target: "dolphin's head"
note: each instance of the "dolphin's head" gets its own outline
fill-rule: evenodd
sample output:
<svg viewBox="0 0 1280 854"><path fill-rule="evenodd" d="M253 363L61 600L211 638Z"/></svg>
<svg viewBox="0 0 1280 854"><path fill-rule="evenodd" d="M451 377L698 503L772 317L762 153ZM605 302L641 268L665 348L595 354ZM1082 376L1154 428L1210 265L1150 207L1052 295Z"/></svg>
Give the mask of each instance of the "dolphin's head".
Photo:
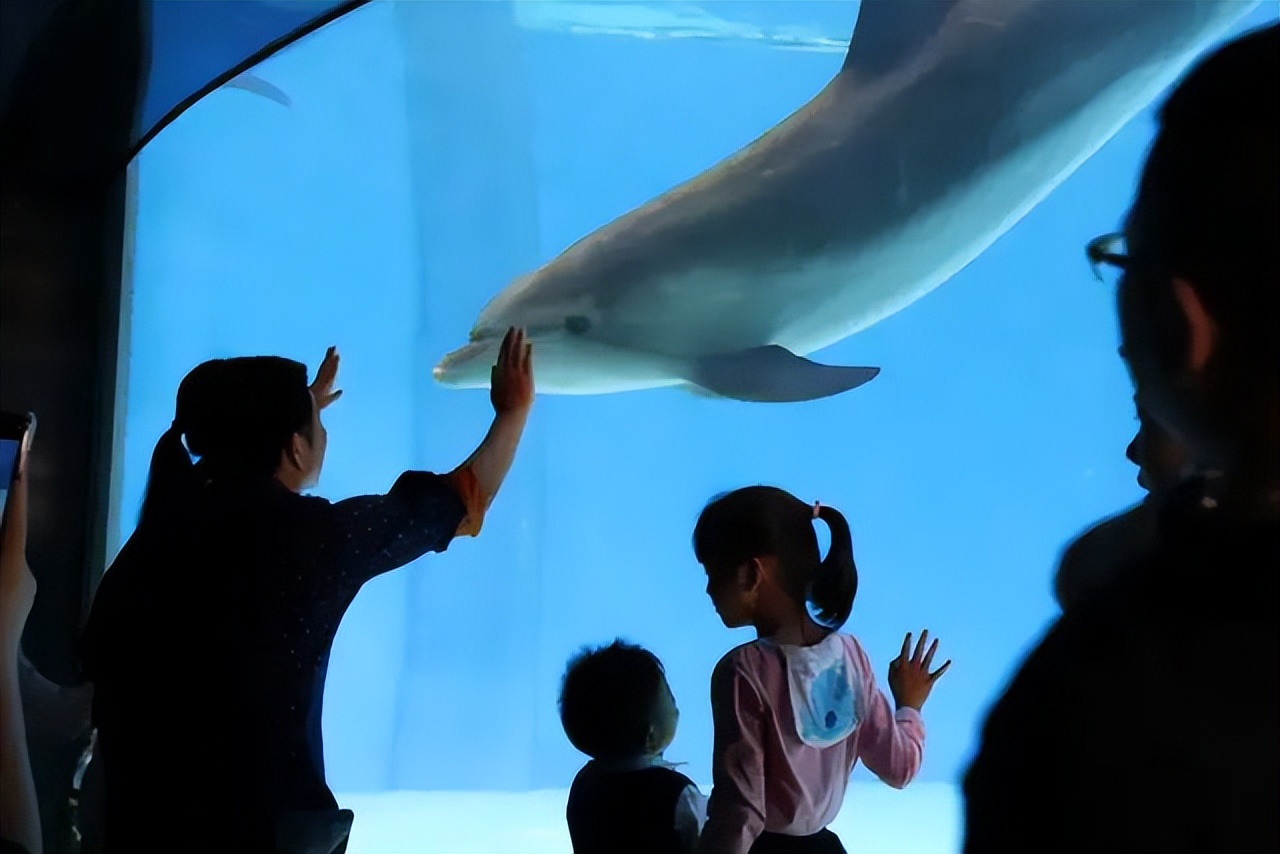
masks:
<svg viewBox="0 0 1280 854"><path fill-rule="evenodd" d="M525 325L527 340L533 345L533 365L536 388L540 391L561 394L597 394L667 385L673 382L667 362L650 354L644 354L593 340L577 330L587 328L589 321L583 316L571 315L555 326L545 325ZM444 385L457 388L488 388L503 336L511 323L496 327L478 326L472 331L469 343L445 355L433 370L434 379Z"/></svg>
<svg viewBox="0 0 1280 854"><path fill-rule="evenodd" d="M446 354L433 369L433 376L436 381L444 385L459 388L482 388L490 385L491 369L495 363L501 338L488 338L477 340L473 338L469 343Z"/></svg>
<svg viewBox="0 0 1280 854"><path fill-rule="evenodd" d="M435 381L454 388L488 388L503 338L510 327L523 327L533 348L533 371L538 391L562 394L597 394L675 384L672 360L653 353L641 352L609 341L597 327L599 319L593 299L545 276L542 271L518 280L491 301L481 313L465 345L445 355L432 371Z"/></svg>
<svg viewBox="0 0 1280 854"><path fill-rule="evenodd" d="M484 307L470 332L468 344L445 355L433 370L434 380L448 386L462 388L481 388L489 386L492 368L496 362L501 342L510 327L524 328L528 342L540 353L539 341L547 337L557 313L555 305L545 305L535 288L539 274L535 272L518 278L498 294Z"/></svg>
<svg viewBox="0 0 1280 854"><path fill-rule="evenodd" d="M445 355L433 370L434 379L444 385L460 388L488 388L502 340L510 327L525 328L527 341L533 345L535 377L539 387L548 389L574 385L590 378L584 376L584 348L593 348L589 334L594 326L589 301L580 294L569 293L545 270L519 278L497 296L483 309L470 333L467 344Z"/></svg>

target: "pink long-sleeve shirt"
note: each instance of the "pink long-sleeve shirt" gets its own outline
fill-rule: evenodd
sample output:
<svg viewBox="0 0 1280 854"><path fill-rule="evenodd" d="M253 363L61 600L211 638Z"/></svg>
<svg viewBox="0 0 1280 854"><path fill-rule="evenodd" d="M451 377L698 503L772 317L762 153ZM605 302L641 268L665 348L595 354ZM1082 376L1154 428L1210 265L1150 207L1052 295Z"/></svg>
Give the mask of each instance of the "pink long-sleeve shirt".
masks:
<svg viewBox="0 0 1280 854"><path fill-rule="evenodd" d="M877 685L870 661L856 638L835 632L813 647L788 647L762 639L735 648L720 660L711 679L714 728L713 786L698 854L745 854L763 831L799 836L817 833L838 816L851 772L859 758L879 779L898 789L906 786L919 770L923 755L924 727L919 712L908 707L895 711ZM840 739L819 747L832 739L820 737L824 721ZM820 694L828 700L812 700Z"/></svg>

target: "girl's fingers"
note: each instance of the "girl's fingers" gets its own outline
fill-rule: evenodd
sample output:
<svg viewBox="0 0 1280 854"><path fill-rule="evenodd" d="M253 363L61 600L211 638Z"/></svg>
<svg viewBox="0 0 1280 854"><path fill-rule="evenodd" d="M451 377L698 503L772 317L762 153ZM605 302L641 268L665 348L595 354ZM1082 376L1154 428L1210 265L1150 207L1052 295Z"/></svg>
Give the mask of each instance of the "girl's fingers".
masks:
<svg viewBox="0 0 1280 854"><path fill-rule="evenodd" d="M951 660L947 660L938 670L928 676L929 681L931 682L935 681L948 670L952 662Z"/></svg>
<svg viewBox="0 0 1280 854"><path fill-rule="evenodd" d="M899 660L905 663L910 657L910 648L912 633L908 632L905 636Z"/></svg>
<svg viewBox="0 0 1280 854"><path fill-rule="evenodd" d="M927 671L931 666L932 662L939 645L939 640L936 638L930 646L922 664L922 667Z"/></svg>
<svg viewBox="0 0 1280 854"><path fill-rule="evenodd" d="M919 663L925 647L928 637L928 631L926 628L922 633L917 644L915 651L912 657L913 663Z"/></svg>

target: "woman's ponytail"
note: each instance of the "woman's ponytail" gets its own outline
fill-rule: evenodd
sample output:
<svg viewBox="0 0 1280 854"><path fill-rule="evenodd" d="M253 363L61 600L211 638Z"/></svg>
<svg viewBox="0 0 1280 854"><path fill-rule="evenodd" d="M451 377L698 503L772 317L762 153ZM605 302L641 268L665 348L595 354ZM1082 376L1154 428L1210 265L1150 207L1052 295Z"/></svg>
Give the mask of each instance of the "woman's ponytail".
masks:
<svg viewBox="0 0 1280 854"><path fill-rule="evenodd" d="M158 441L152 455L145 496L142 505L138 528L150 528L161 523L164 518L172 518L175 512L185 505L195 489L197 479L191 458L182 441L182 429L176 420Z"/></svg>
<svg viewBox="0 0 1280 854"><path fill-rule="evenodd" d="M849 618L857 590L858 578L853 553L851 532L845 517L833 508L818 504L815 515L828 525L831 536L830 547L826 558L822 560L811 583L807 598L816 611L813 619L831 630L839 629Z"/></svg>
<svg viewBox="0 0 1280 854"><path fill-rule="evenodd" d="M159 531L184 524L201 514L199 500L204 485L219 481L241 481L272 477L294 433L311 440L314 400L308 386L306 367L299 362L271 356L208 360L194 367L181 381L176 397L174 422L155 444L138 527Z"/></svg>

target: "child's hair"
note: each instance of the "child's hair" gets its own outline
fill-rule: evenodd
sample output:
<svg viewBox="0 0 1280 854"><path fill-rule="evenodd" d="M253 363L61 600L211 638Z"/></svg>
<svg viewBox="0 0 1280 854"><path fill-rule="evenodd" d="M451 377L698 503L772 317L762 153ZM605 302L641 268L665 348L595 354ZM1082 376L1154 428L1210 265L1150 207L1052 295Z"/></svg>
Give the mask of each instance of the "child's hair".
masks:
<svg viewBox="0 0 1280 854"><path fill-rule="evenodd" d="M561 722L568 739L580 751L596 759L619 759L644 753L666 681L665 670L656 656L647 650L619 639L607 646L583 649L569 660L563 680L559 700Z"/></svg>
<svg viewBox="0 0 1280 854"><path fill-rule="evenodd" d="M776 557L780 570L779 586L799 603L812 602L819 623L836 630L848 620L857 590L857 572L853 554L850 529L844 517L832 507L820 506L819 516L830 528L831 544L826 558L822 559L814 526L814 508L784 490L766 486L750 486L715 497L702 511L693 534L693 549L698 560L712 575L731 571L748 560L768 556Z"/></svg>

